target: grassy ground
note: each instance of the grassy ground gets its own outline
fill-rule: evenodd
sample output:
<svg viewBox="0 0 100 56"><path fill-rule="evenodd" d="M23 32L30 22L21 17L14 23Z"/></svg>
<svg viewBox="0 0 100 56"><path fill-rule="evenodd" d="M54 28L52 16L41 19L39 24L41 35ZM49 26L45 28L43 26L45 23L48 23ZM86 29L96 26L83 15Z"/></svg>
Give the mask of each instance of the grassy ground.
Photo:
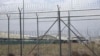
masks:
<svg viewBox="0 0 100 56"><path fill-rule="evenodd" d="M39 54L37 48L37 46L29 55L28 53L32 50L35 45L36 44L26 44L28 45L24 45L23 50L23 56L32 56L38 54L41 56L59 56L59 44L40 44L39 47ZM80 53L80 54L83 53L87 53L91 55L93 55L84 45L80 44L76 43L78 44L73 43L72 46L72 50ZM12 53L16 55L14 56L19 56L20 54L20 45L16 44L18 45L10 45L10 53ZM8 52L8 45L0 45L0 56L7 56ZM68 50L68 44L64 43L66 44L62 44L62 54L63 56L67 56L69 51ZM95 51L96 51L97 54L100 55L99 52L100 54L100 47L96 45L91 44L93 45L88 45ZM94 46L94 47L93 48L93 46Z"/></svg>

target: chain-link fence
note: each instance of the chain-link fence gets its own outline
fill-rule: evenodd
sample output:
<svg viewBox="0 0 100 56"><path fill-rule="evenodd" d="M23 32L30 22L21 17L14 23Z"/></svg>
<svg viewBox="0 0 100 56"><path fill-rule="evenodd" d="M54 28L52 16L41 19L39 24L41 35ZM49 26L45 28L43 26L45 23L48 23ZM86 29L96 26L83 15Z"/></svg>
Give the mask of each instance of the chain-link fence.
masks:
<svg viewBox="0 0 100 56"><path fill-rule="evenodd" d="M53 9L56 11L41 11L40 13L37 9L37 12L33 12L36 10L31 11L33 10L28 11L28 8L27 10L23 10L27 8L27 5L24 9L24 7L26 4L21 5L20 3L21 7L23 6L23 8L18 7L17 6L16 12L4 12L4 11L0 13L0 56L10 56L8 55L17 56L99 56L100 52L100 30L99 32L100 24L100 9L93 9L75 10L62 10L58 5L56 9ZM45 10L44 6L43 9ZM35 8L34 5L33 7ZM23 1L24 3L24 0ZM71 5L72 7L72 4Z"/></svg>

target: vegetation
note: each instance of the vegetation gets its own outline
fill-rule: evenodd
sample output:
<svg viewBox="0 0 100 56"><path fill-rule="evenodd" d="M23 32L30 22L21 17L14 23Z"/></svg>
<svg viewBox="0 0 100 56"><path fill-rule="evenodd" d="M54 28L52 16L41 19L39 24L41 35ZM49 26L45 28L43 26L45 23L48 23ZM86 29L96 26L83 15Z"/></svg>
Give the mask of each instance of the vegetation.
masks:
<svg viewBox="0 0 100 56"><path fill-rule="evenodd" d="M24 45L23 46L23 56L37 56L38 53L40 56L59 56L59 44L39 44L39 54L38 52L37 48L38 50L37 46L29 55L28 53L32 50L35 45L36 44L26 44ZM77 43L73 43L72 46L72 55L75 56L82 55L80 56L84 55L83 56L85 55L86 56L90 56L94 55L90 52L92 51L90 51L82 44ZM18 44L14 45L10 45L10 49L9 47L10 51L10 53L16 55L14 56L19 56L20 54L20 45ZM0 45L0 56L7 56L8 52L8 45ZM63 45L62 43L62 56L67 56L68 54L68 44L64 43ZM99 56L100 54L100 47L98 45L94 44L94 46L91 44L92 45L88 44Z"/></svg>

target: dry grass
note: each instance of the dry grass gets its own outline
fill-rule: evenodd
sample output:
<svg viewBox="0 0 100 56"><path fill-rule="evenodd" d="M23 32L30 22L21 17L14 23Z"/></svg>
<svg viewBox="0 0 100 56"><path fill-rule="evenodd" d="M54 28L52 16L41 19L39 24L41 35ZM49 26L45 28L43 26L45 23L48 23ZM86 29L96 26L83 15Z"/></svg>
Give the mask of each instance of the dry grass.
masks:
<svg viewBox="0 0 100 56"><path fill-rule="evenodd" d="M39 55L42 56L59 56L59 44L40 44L39 47ZM83 56L81 55L85 56L84 55L86 56L93 55L85 46L81 44L77 44L73 43L72 46L72 51L73 49L72 55L76 56L75 55L77 56L80 55ZM28 45L24 45L23 50L23 56L33 56L37 56L38 52L36 47L29 55L28 54L32 49L35 45L33 44L26 44ZM15 56L19 56L20 52L20 45L10 45L10 53L15 54ZM7 45L0 45L0 56L7 56L8 52L8 50ZM68 45L66 44L62 44L62 56L67 56L68 54ZM94 48L97 54L99 55L100 51L100 48L96 46ZM91 46L91 48L92 48L92 47Z"/></svg>
<svg viewBox="0 0 100 56"><path fill-rule="evenodd" d="M73 51L72 54L72 56L91 56L89 54L85 53L81 54L78 52L77 51Z"/></svg>

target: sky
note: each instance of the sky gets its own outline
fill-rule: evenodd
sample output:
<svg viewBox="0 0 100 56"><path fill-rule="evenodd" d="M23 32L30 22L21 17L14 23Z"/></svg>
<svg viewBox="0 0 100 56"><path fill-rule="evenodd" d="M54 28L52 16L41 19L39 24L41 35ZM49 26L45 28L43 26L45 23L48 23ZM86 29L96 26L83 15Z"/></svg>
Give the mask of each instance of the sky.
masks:
<svg viewBox="0 0 100 56"><path fill-rule="evenodd" d="M100 0L24 0L25 2L25 10L29 10L29 11L31 10L36 11L40 11L53 10L57 10L57 6L58 4L61 8L59 9L64 10L78 9L85 9L98 8L100 7L100 2L99 4ZM23 0L0 0L0 10L3 11L18 11L18 7L21 8L22 8L22 6Z"/></svg>
<svg viewBox="0 0 100 56"><path fill-rule="evenodd" d="M57 5L59 5L61 11L66 10L74 10L89 9L100 9L100 0L24 0L25 2L25 12L29 12L34 11L32 12L47 11L56 11L57 9ZM93 20L95 21L83 21L75 22L71 22L78 30L84 34L87 32L87 28L88 28L91 35L98 33L99 33L100 26L99 28L100 23L99 23L100 21ZM0 0L0 13L5 13L14 12L18 12L18 6L21 10L23 7L23 0ZM36 31L36 20L25 20L25 31ZM19 20L11 20L10 22L11 26L10 24L11 29L9 30L14 31L19 31ZM89 15L100 14L98 11L87 11L85 12L72 12L71 15L78 15L76 16L81 15ZM40 22L39 28L40 26L40 31L46 31L50 26L53 22L49 22L43 23L45 22ZM0 31L7 31L7 20L1 20L0 23L0 29L1 27ZM39 14L40 18L42 16L52 16L50 17L54 16L57 16L56 13L52 13L50 14ZM87 18L92 19L90 18L94 19L93 18L95 19L96 18L100 18L100 17L90 17L86 18L86 17L84 18L77 18L78 19L89 19ZM58 28L57 22L56 24L51 31L57 31L57 26ZM30 14L32 15L25 15L25 17L36 17L36 15L34 14ZM6 15L0 15L0 19L4 19L7 18ZM11 18L18 18L18 15L10 15ZM67 11L66 13L60 13L63 15L67 15ZM76 18L72 18L72 19L76 19ZM62 23L62 27L64 26ZM64 30L67 31L67 29Z"/></svg>

